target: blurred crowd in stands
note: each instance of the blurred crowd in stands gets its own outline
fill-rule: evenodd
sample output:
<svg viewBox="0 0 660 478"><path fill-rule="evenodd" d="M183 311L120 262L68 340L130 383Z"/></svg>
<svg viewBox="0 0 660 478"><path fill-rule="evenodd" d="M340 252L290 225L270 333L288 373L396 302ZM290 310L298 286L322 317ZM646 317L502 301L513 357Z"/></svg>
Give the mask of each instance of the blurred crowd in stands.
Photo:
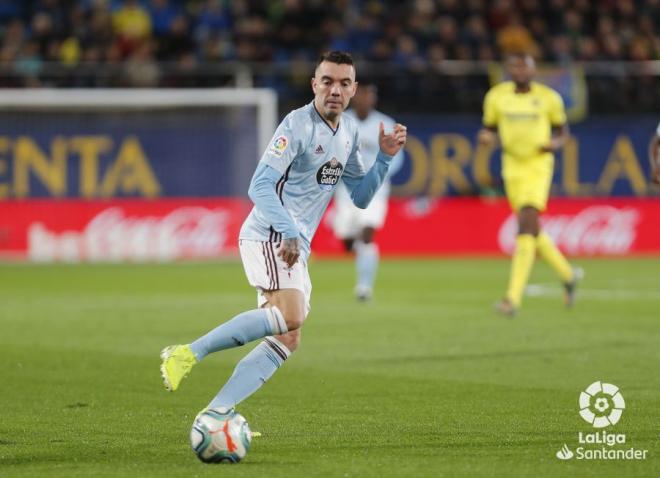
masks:
<svg viewBox="0 0 660 478"><path fill-rule="evenodd" d="M332 49L350 50L359 60L381 64L393 71L420 75L449 60L498 61L506 51L529 51L541 61L557 64L628 61L641 64L660 59L660 0L332 0L0 0L0 86L137 86L214 86L228 83L236 77L219 67L229 64L252 64L256 85L275 86L284 93L298 82L306 84L309 75L308 62L315 60L320 51Z"/></svg>

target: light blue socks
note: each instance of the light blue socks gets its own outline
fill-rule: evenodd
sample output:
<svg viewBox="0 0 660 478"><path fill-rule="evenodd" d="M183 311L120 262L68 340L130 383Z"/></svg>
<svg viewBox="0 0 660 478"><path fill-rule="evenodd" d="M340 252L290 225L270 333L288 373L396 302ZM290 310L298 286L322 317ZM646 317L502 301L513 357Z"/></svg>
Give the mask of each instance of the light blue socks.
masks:
<svg viewBox="0 0 660 478"><path fill-rule="evenodd" d="M275 372L291 354L288 348L273 337L267 337L238 363L231 377L216 396L209 404L209 408L225 407L230 408L235 406L258 390Z"/></svg>
<svg viewBox="0 0 660 478"><path fill-rule="evenodd" d="M248 342L272 335L281 335L288 331L287 326L281 313L277 307L270 307L243 312L209 332L192 343L190 347L199 362L207 355L214 352L243 345Z"/></svg>
<svg viewBox="0 0 660 478"><path fill-rule="evenodd" d="M370 293L373 289L374 283L379 261L379 253L377 245L373 242L369 243L365 243L357 240L354 245L356 256L356 263L357 283L356 290L361 291L367 291Z"/></svg>

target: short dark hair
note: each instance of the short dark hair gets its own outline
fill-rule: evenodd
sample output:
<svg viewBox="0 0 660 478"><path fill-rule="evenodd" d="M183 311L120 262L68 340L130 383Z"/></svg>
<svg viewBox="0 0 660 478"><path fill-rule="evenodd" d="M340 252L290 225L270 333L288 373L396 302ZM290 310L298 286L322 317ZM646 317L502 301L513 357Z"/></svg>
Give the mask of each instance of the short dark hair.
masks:
<svg viewBox="0 0 660 478"><path fill-rule="evenodd" d="M321 54L317 63L317 67L323 62L325 61L338 64L346 64L354 66L354 61L352 56L350 53L341 51L329 51Z"/></svg>

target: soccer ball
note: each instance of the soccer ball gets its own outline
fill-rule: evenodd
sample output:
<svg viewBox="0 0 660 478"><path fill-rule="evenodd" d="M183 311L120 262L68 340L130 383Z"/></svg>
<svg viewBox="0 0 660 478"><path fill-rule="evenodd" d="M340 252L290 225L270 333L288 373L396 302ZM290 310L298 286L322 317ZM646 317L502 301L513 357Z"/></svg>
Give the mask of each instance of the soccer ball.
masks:
<svg viewBox="0 0 660 478"><path fill-rule="evenodd" d="M251 443L252 435L247 422L243 416L237 413L232 409L218 408L204 410L195 419L190 434L190 441L192 449L198 458L204 463L237 463L245 457Z"/></svg>

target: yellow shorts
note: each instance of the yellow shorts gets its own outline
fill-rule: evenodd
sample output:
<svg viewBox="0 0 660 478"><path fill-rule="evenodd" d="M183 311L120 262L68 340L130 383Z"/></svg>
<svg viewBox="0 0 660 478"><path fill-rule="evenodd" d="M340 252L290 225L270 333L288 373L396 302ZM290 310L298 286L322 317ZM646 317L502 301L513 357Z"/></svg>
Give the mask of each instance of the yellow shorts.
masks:
<svg viewBox="0 0 660 478"><path fill-rule="evenodd" d="M504 184L507 197L512 209L517 212L523 207L530 206L542 212L546 209L548 199L552 180L552 171L548 172L535 172L527 174L520 174L510 175L504 178Z"/></svg>

